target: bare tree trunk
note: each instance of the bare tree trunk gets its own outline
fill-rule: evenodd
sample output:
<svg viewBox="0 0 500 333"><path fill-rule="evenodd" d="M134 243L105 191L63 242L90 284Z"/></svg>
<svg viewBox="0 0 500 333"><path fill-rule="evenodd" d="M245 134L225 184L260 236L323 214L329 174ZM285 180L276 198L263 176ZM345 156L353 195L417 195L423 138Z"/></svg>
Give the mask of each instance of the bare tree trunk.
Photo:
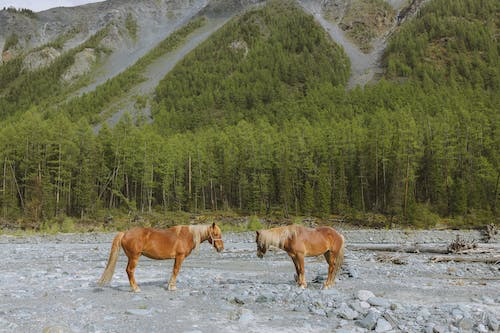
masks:
<svg viewBox="0 0 500 333"><path fill-rule="evenodd" d="M213 189L213 181L214 180L210 179L210 195L212 210L213 210L215 205L214 204Z"/></svg>
<svg viewBox="0 0 500 333"><path fill-rule="evenodd" d="M496 182L494 195L493 198L493 208L492 210L495 217L496 215L496 204L498 200L497 201L498 192L500 177L500 173L498 173Z"/></svg>
<svg viewBox="0 0 500 333"><path fill-rule="evenodd" d="M59 147L58 156L58 173L56 185L56 209L55 214L56 216L59 215L59 207L60 197L61 177L61 165L62 155L61 150L62 148L60 143L59 142L58 149Z"/></svg>
<svg viewBox="0 0 500 333"><path fill-rule="evenodd" d="M377 132L375 155L375 206L378 211L379 208L379 185L378 166L378 134Z"/></svg>
<svg viewBox="0 0 500 333"><path fill-rule="evenodd" d="M151 176L150 180L150 184L148 192L148 208L149 213L152 213L152 204L153 190L154 172L154 166L152 163L151 168L151 172L150 176Z"/></svg>
<svg viewBox="0 0 500 333"><path fill-rule="evenodd" d="M22 210L24 211L24 202L23 197L20 190L16 177L15 172L12 166L12 163L9 162L12 174L16 187L19 197L21 205Z"/></svg>
<svg viewBox="0 0 500 333"><path fill-rule="evenodd" d="M67 206L67 210L70 211L71 209L71 195L72 193L71 178L68 184L68 195Z"/></svg>
<svg viewBox="0 0 500 333"><path fill-rule="evenodd" d="M191 157L189 154L188 159L188 189L189 197L191 200L192 188L192 176L191 161Z"/></svg>
<svg viewBox="0 0 500 333"><path fill-rule="evenodd" d="M242 196L241 183L239 180L238 185L238 192L239 206L240 211L242 208Z"/></svg>
<svg viewBox="0 0 500 333"><path fill-rule="evenodd" d="M407 168L406 173L405 186L404 203L403 216L407 217L407 210L408 198L409 180L410 163L409 154L407 157Z"/></svg>
<svg viewBox="0 0 500 333"><path fill-rule="evenodd" d="M383 204L384 210L386 210L387 204L387 197L386 192L387 194L386 185L386 169L385 160L384 156L382 156L382 160L383 176Z"/></svg>
<svg viewBox="0 0 500 333"><path fill-rule="evenodd" d="M361 193L362 209L364 213L365 211L365 204L364 195L363 178L364 176L361 175L359 178L360 178L361 189Z"/></svg>
<svg viewBox="0 0 500 333"><path fill-rule="evenodd" d="M3 185L2 189L3 193L3 217L6 218L7 209L6 206L6 176L7 162L7 158L6 156L4 160L3 171Z"/></svg>
<svg viewBox="0 0 500 333"><path fill-rule="evenodd" d="M166 192L164 188L164 186L162 186L162 202L163 200L162 204L164 213L166 213L167 209L166 196Z"/></svg>

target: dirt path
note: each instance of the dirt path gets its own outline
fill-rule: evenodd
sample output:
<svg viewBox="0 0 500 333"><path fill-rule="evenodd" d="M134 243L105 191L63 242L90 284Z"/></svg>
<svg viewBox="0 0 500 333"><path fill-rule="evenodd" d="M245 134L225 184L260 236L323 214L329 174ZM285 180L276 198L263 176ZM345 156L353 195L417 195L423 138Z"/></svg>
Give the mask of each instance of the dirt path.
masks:
<svg viewBox="0 0 500 333"><path fill-rule="evenodd" d="M95 283L105 266L113 234L84 234L22 237L0 236L0 250L3 260L0 270L0 332L40 332L44 329L58 326L69 332L237 332L365 332L369 327L377 330L419 332L434 328L440 332L498 329L500 318L500 266L477 263L431 263L427 254L400 254L406 265L397 265L376 260L378 253L371 251L351 251L348 243L413 243L444 244L455 237L455 232L353 231L345 230L347 245L345 263L334 290L323 291L319 288L327 270L323 259L308 258L306 264L307 290L301 290L294 285L292 263L283 251L271 251L261 260L255 255L254 233L224 234L226 250L220 256L205 242L198 253L187 258L178 279L176 292L166 291L166 281L170 277L172 261L155 261L142 257L135 274L142 293L130 293L125 271L126 257L121 254L115 275L109 287L100 288ZM464 239L478 239L479 234L462 232ZM375 294L364 302L361 290L367 290Z"/></svg>

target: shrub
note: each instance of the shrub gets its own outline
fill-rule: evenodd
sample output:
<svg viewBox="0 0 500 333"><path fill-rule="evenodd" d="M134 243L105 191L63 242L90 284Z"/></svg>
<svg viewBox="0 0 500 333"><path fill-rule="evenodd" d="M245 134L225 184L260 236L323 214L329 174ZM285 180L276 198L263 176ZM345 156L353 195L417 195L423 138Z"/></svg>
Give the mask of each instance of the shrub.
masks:
<svg viewBox="0 0 500 333"><path fill-rule="evenodd" d="M410 224L417 228L432 228L436 226L440 219L438 214L431 212L429 205L425 204L416 204L411 206L411 211L408 213L410 214L409 219Z"/></svg>
<svg viewBox="0 0 500 333"><path fill-rule="evenodd" d="M263 226L260 220L257 216L253 215L254 216L250 216L248 221L247 228L248 231L254 231L258 230L263 229Z"/></svg>

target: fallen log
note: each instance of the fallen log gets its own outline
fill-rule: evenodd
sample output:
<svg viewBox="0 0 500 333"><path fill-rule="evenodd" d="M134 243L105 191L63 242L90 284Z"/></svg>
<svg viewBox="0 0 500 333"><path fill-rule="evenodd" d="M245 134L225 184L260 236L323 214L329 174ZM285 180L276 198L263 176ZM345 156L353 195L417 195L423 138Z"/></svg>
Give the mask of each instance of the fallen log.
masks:
<svg viewBox="0 0 500 333"><path fill-rule="evenodd" d="M456 262L477 263L477 262L491 264L500 264L500 256L486 257L474 257L452 256L436 256L430 258L430 261L434 263L443 262L452 262L450 261Z"/></svg>
<svg viewBox="0 0 500 333"><path fill-rule="evenodd" d="M447 254L453 253L460 254L477 254L486 253L484 254L493 253L500 253L500 247L496 246L493 244L476 244L475 248L461 250L454 252L445 244L426 245L410 244L361 244L347 244L347 249L355 251L371 251L390 252L413 253L424 253Z"/></svg>
<svg viewBox="0 0 500 333"><path fill-rule="evenodd" d="M359 245L348 246L348 250L359 251L374 251L393 252L416 253L430 253L447 254L450 252L446 246L440 247L425 246L415 245L398 245L376 244L369 244L363 245L359 244Z"/></svg>

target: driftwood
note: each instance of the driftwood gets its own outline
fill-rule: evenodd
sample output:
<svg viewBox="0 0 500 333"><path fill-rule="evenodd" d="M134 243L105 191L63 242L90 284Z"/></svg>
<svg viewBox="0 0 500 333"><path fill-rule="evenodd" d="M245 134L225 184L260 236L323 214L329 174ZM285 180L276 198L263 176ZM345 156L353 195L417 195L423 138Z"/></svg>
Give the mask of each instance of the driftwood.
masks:
<svg viewBox="0 0 500 333"><path fill-rule="evenodd" d="M494 249L480 248L476 241L469 242L461 238L458 234L455 240L448 245L430 245L408 244L357 244L349 246L350 251L351 250L392 252L413 253L431 253L442 254L459 253L463 254L466 253L490 253L495 251Z"/></svg>
<svg viewBox="0 0 500 333"><path fill-rule="evenodd" d="M487 243L491 242L494 238L495 236L498 232L496 226L492 223L493 224L486 225L484 229L483 230L483 240Z"/></svg>
<svg viewBox="0 0 500 333"><path fill-rule="evenodd" d="M455 241L451 242L448 247L449 254L450 253L454 253L461 252L465 250L468 250L477 248L477 244L474 242L467 242L466 240L462 239L461 239L459 235L456 235L456 237Z"/></svg>
<svg viewBox="0 0 500 333"><path fill-rule="evenodd" d="M399 245L381 244L360 244L358 245L349 246L349 250L368 251L375 251L392 252L415 253L427 253L448 254L449 252L448 248L444 247L413 245L405 245L397 244Z"/></svg>
<svg viewBox="0 0 500 333"><path fill-rule="evenodd" d="M406 265L407 263L406 259L399 255L390 255L380 254L378 255L377 255L376 259L378 262L391 263L398 265Z"/></svg>
<svg viewBox="0 0 500 333"><path fill-rule="evenodd" d="M500 256L486 257L475 257L453 256L436 256L431 258L430 257L430 261L434 263L441 262L460 262L473 263L480 262L478 263L496 264L500 264Z"/></svg>

